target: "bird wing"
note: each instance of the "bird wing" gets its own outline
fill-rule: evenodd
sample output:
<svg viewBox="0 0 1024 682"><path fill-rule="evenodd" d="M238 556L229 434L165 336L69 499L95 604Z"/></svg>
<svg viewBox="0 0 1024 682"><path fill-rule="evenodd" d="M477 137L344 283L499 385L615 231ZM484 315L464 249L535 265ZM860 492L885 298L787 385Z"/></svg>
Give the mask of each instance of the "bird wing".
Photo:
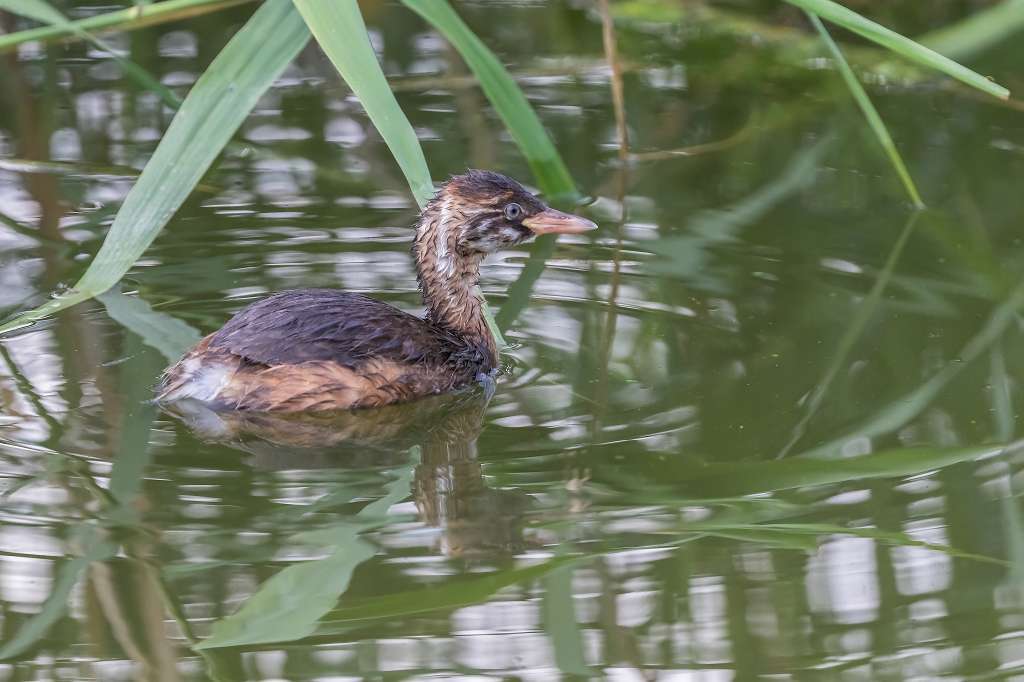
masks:
<svg viewBox="0 0 1024 682"><path fill-rule="evenodd" d="M326 289L305 289L282 292L252 304L238 313L211 337L210 346L225 349L252 362L273 366L311 361L330 361L355 369L372 359L432 365L446 362L452 355L467 350L464 341L426 321L380 301L358 294Z"/></svg>

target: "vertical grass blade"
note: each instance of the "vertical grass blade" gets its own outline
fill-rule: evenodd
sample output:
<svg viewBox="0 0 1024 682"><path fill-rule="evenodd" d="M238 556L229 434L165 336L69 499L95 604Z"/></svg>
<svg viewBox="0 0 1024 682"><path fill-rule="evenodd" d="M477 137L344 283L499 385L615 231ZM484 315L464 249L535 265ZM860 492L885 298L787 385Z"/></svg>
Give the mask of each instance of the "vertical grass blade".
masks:
<svg viewBox="0 0 1024 682"><path fill-rule="evenodd" d="M190 92L120 209L96 257L72 290L0 326L0 334L26 326L44 317L104 292L117 283L149 245L181 205L265 91L308 41L309 34L301 18L289 2L267 2L259 8L216 58Z"/></svg>
<svg viewBox="0 0 1024 682"><path fill-rule="evenodd" d="M920 209L925 207L914 182L887 128L860 82L856 77L841 51L819 18L808 11L807 16L829 50L843 79L893 166L916 208Z"/></svg>
<svg viewBox="0 0 1024 682"><path fill-rule="evenodd" d="M73 558L62 564L56 572L55 578L49 594L39 611L35 614L7 641L0 643L0 660L16 658L40 643L54 625L64 618L70 608L69 599L72 590L85 573L90 563L109 559L114 553L117 547L98 534L94 527L89 525L77 526L78 536L73 539L79 546L87 547L84 555Z"/></svg>
<svg viewBox="0 0 1024 682"><path fill-rule="evenodd" d="M574 567L566 564L550 572L544 579L544 594L542 598L542 609L544 624L554 651L556 665L565 676L585 678L590 677L591 673L586 664L584 653L583 636L576 614L572 581Z"/></svg>
<svg viewBox="0 0 1024 682"><path fill-rule="evenodd" d="M432 196L434 191L426 161L414 130L399 106L384 76L368 38L364 21L355 0L338 0L330 2L315 0L293 0L313 35L345 81L352 89L386 143L405 176L418 204L422 207Z"/></svg>
<svg viewBox="0 0 1024 682"><path fill-rule="evenodd" d="M0 660L6 660L18 656L38 643L47 633L57 621L64 617L69 609L69 596L72 590L88 566L90 560L80 557L76 557L62 564L57 571L50 593L39 611L10 639L0 645Z"/></svg>
<svg viewBox="0 0 1024 682"><path fill-rule="evenodd" d="M501 118L528 162L542 191L550 198L559 199L574 198L577 194L574 182L561 158L522 91L494 54L471 30L455 12L446 0L403 0L404 4L421 16L435 28L456 48L478 80L485 94Z"/></svg>
<svg viewBox="0 0 1024 682"><path fill-rule="evenodd" d="M790 4L849 30L916 63L935 69L968 85L1001 99L1007 99L1010 93L1007 89L993 82L987 78L933 50L868 19L831 0L785 0Z"/></svg>

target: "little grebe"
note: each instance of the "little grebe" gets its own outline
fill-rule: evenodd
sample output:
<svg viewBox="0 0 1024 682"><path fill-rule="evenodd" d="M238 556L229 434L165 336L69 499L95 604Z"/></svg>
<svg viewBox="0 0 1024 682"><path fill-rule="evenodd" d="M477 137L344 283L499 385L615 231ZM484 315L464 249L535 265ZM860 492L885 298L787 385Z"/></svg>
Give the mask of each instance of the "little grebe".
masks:
<svg viewBox="0 0 1024 682"><path fill-rule="evenodd" d="M363 295L327 289L307 289L278 293L244 308L217 331L207 336L164 373L158 390L157 401L197 400L216 409L289 412L335 410L380 406L454 390L494 371L499 355L475 291L481 262L485 255L547 233L581 233L597 227L591 221L549 208L512 179L496 173L472 170L445 183L421 212L412 249L427 316L423 319Z"/></svg>

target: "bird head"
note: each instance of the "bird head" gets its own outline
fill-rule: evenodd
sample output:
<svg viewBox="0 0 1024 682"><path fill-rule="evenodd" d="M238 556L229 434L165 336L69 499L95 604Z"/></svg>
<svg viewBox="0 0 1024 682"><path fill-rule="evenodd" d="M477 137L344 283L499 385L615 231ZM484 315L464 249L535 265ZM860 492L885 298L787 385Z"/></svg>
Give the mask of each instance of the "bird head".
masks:
<svg viewBox="0 0 1024 682"><path fill-rule="evenodd" d="M523 243L541 234L576 234L595 229L596 225L587 219L550 208L516 181L506 176L488 171L471 170L446 182L424 209L417 232L416 247L418 256L426 256L425 250L432 250L437 274L450 275L455 271L458 259L472 259Z"/></svg>

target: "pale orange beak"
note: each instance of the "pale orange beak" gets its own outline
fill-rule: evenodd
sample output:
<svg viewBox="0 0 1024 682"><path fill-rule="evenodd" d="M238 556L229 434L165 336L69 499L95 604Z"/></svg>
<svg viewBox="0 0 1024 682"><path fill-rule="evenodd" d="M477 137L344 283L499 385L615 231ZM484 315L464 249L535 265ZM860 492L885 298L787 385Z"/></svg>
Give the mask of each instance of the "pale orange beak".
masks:
<svg viewBox="0 0 1024 682"><path fill-rule="evenodd" d="M596 229L597 225L591 221L581 217L563 212L547 207L545 210L533 216L522 220L522 224L532 231L535 235L552 234L577 234Z"/></svg>

